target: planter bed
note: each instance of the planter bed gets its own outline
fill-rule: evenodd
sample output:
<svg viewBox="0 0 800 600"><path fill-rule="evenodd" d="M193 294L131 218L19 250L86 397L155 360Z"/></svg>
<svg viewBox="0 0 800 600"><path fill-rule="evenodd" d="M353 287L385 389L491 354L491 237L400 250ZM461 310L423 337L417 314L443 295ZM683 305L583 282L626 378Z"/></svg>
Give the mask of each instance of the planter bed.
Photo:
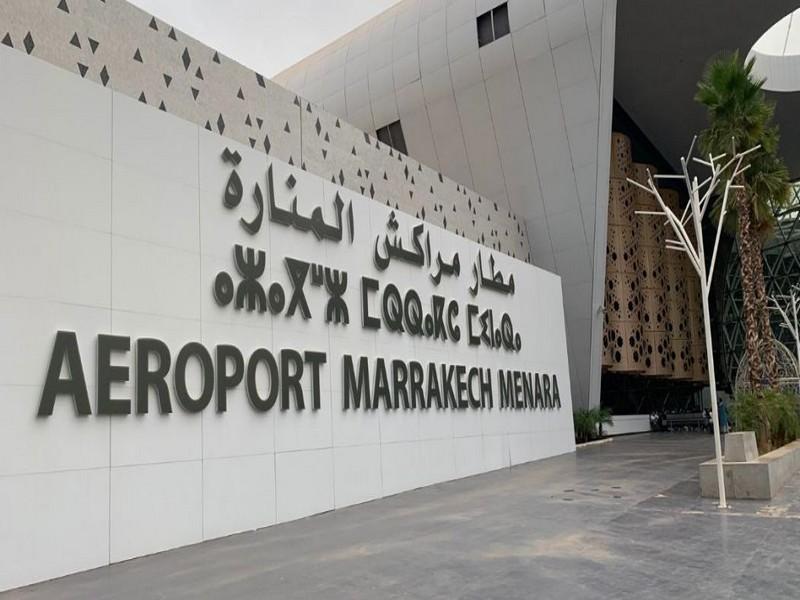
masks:
<svg viewBox="0 0 800 600"><path fill-rule="evenodd" d="M800 468L800 439L761 456L757 456L755 449L755 435L751 432L725 435L726 450L723 460L723 471L726 490L728 498L745 499L772 499L782 488L791 475ZM700 474L701 496L706 497L718 497L718 491L715 459L700 464Z"/></svg>

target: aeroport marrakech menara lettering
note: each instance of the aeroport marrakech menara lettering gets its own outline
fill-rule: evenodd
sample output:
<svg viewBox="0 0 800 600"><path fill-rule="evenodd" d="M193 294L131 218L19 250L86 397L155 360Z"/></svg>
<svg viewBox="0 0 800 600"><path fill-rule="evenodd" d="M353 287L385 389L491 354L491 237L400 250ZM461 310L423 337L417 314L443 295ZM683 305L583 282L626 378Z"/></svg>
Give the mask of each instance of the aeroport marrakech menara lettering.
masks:
<svg viewBox="0 0 800 600"><path fill-rule="evenodd" d="M188 342L175 353L160 339L104 334L97 335L97 363L95 385L89 386L75 331L57 331L38 409L38 417L52 416L56 403L71 401L77 416L92 415L89 389L95 389L95 415L145 414L153 410L168 415L177 407L192 414L210 407L224 414L229 392L242 384L253 411L321 409L321 376L328 362L326 352L257 348L246 356L235 346L221 343L210 349L198 342ZM523 410L561 409L557 376L553 374L465 365L344 354L340 365L342 410L488 410L493 408ZM485 266L478 251L468 289L473 301L462 307L457 300L432 292L425 301L417 289L382 283L366 274L359 277L361 327L365 330L385 330L394 335L436 340L443 344L463 344L495 352L519 353L523 342L508 313L496 314L494 310L476 303L480 291L490 304L491 294L514 295L514 275L500 273L491 254ZM237 282L229 271L218 272L210 286L216 304L224 309L307 320L313 317L307 294L311 288L321 288L328 296L319 317L333 327L350 327L351 311L344 298L350 278L345 270L284 255L285 281L262 281L267 259L266 250L235 243L232 253ZM353 244L355 232L352 202L346 205L337 192L333 204L335 223L326 223L321 205L304 215L298 210L296 194L287 207L277 205L272 163L267 168L264 191L258 182L252 188L253 209L238 223L249 236L257 236L266 216L270 222L329 242ZM430 235L424 223L415 224L406 240L394 212L389 213L386 235L379 235L371 247L376 271L386 272L395 261L417 266L435 289L444 278L460 278L462 264L457 252L447 258L432 251ZM225 147L220 159L231 168L221 201L228 211L240 209L246 192L237 169L243 159L240 154ZM112 397L112 386L132 381L132 397ZM200 367L199 383L193 385L187 371L192 363ZM292 197L297 181L291 174L283 183Z"/></svg>

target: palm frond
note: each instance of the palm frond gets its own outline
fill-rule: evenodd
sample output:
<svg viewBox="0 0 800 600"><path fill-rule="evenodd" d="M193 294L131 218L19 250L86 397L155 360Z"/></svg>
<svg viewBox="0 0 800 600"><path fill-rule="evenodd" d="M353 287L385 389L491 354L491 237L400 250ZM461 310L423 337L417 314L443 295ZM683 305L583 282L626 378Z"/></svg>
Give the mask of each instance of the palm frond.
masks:
<svg viewBox="0 0 800 600"><path fill-rule="evenodd" d="M768 234L774 225L773 209L785 206L789 200L790 189L788 171L778 153L779 131L772 122L775 106L767 100L762 88L765 80L753 77L754 58L743 64L737 51L727 55L715 57L707 66L697 88L695 99L707 108L709 127L702 132L700 138L701 150L706 154L731 153L733 142L738 150L760 145L760 149L749 156L750 168L744 173L755 228L764 235ZM736 232L738 225L735 205L729 205L725 226L726 230ZM710 212L715 219L719 219L720 207L715 205Z"/></svg>

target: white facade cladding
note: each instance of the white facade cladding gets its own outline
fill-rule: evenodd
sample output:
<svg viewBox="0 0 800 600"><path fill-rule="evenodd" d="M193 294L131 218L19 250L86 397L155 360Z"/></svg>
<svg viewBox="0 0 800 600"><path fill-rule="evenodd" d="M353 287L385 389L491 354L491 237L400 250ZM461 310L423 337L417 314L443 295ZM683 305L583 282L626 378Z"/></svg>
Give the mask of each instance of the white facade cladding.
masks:
<svg viewBox="0 0 800 600"><path fill-rule="evenodd" d="M0 309L0 590L179 546L286 521L429 484L573 451L571 398L561 283L557 276L432 225L192 123L12 49L0 46ZM365 409L367 388L376 407Z"/></svg>
<svg viewBox="0 0 800 600"><path fill-rule="evenodd" d="M371 132L399 119L409 155L480 193L525 220L533 263L560 274L563 281L574 398L577 405L599 404L609 156L612 101L616 0L411 0L404 1L277 76L274 80L318 103L362 129ZM508 34L503 26L479 46L478 17L507 4Z"/></svg>
<svg viewBox="0 0 800 600"><path fill-rule="evenodd" d="M52 63L85 78L256 149L433 224L525 261L530 258L527 235L520 219L503 204L487 200L464 185L390 147L315 104L291 92L123 0L5 0L0 3L0 44Z"/></svg>

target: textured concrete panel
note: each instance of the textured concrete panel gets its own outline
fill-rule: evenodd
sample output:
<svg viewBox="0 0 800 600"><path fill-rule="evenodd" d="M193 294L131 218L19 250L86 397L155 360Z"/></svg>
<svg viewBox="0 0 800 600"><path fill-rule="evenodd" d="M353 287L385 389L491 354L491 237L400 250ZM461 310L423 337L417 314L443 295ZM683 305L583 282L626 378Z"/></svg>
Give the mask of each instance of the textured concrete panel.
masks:
<svg viewBox="0 0 800 600"><path fill-rule="evenodd" d="M530 260L526 229L516 225L516 218L500 218L490 210L473 212L467 200L477 201L479 194L462 188L471 185L471 177L451 179L420 163L462 165L461 175L468 173L463 141L453 138L452 143L437 147L442 160L429 160L432 154L422 152L414 159L395 152L343 121L348 120L370 131L397 119L401 113L396 90L420 82L411 19L393 46L394 17L383 16L362 49L333 43L329 48L331 60L291 79L296 87L307 87L306 100L124 1L78 0L10 0L0 4L0 41L5 45L73 72L73 87L83 78L178 117L330 180L334 175L340 185L416 216L425 207L426 220L434 218L437 204L455 204L457 215L431 222L522 260ZM58 99L37 98L33 101L56 105L43 112L42 128L63 131L68 144L95 144L92 130L103 118L94 104L85 105L86 119L59 120ZM425 171L424 176L405 177L405 167L414 172ZM446 113L458 122L450 91L451 104ZM409 137L421 145L424 134ZM449 73L432 81L449 81ZM325 132L315 132L318 119ZM13 85L5 86L13 100Z"/></svg>

